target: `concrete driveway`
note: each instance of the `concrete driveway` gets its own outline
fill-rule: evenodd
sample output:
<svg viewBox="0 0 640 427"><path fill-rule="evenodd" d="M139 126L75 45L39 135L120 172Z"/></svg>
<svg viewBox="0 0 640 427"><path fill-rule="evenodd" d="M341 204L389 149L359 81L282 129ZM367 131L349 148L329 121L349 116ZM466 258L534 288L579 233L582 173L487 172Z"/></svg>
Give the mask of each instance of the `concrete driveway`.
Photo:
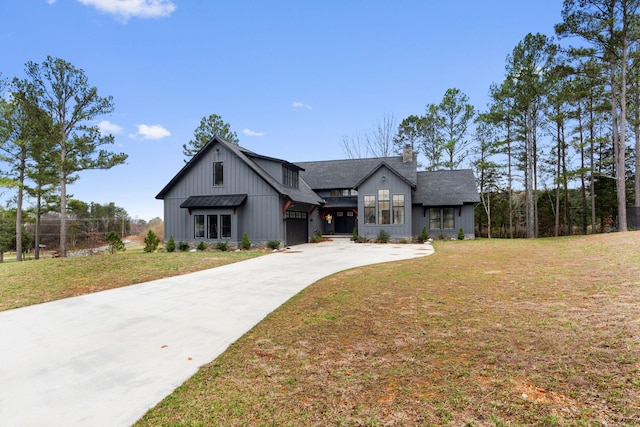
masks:
<svg viewBox="0 0 640 427"><path fill-rule="evenodd" d="M425 256L433 252L431 245L395 244L377 245L348 243L344 241L294 246L289 250L230 265L190 274L8 311L0 312L0 426L129 426L192 375L201 365L211 361L268 314L304 288L325 276L358 266Z"/></svg>

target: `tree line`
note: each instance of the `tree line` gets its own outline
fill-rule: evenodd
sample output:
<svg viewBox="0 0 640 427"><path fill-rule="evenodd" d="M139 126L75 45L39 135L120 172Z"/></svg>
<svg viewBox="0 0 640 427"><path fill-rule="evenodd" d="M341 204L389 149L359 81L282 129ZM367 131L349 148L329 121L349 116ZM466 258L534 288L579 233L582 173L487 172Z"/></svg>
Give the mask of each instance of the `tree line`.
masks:
<svg viewBox="0 0 640 427"><path fill-rule="evenodd" d="M93 125L95 117L113 112L113 100L111 96L101 97L94 86L90 85L84 72L61 58L48 57L42 63L30 62L25 63L25 78L16 77L9 81L2 80L2 92L8 94L0 99L0 160L3 164L1 185L16 188L15 226L17 259L22 260L23 246L24 204L25 196L35 199L33 213L35 220L34 238L36 251L40 247L40 220L52 204L58 206L59 226L59 248L61 257L67 256L68 230L69 222L67 218L68 206L67 185L78 179L78 172L91 169L108 169L125 162L127 154L108 151L106 147L114 143L113 135L102 135L97 125Z"/></svg>
<svg viewBox="0 0 640 427"><path fill-rule="evenodd" d="M627 209L636 214L636 223L640 220L640 76L640 22L638 12L640 0L564 0L562 8L562 21L555 26L555 37L537 33L527 34L506 57L504 80L489 87L490 102L483 111L476 111L465 94L456 88L448 89L440 102L427 105L423 114L415 114L402 119L396 127L392 116L384 118L373 131L361 136L343 138L343 150L351 157L399 154L406 145L411 146L426 170L455 169L464 164L474 168L482 200L476 215L479 234L492 236L492 230L505 237L536 237L542 235L563 235L615 228L623 232L628 229Z"/></svg>

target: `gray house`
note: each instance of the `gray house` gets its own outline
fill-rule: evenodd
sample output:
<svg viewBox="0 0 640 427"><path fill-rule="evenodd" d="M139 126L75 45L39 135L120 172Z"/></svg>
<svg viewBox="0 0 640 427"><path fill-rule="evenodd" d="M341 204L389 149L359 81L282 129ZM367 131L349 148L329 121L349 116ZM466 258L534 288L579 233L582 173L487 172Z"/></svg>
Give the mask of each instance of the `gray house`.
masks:
<svg viewBox="0 0 640 427"><path fill-rule="evenodd" d="M294 163L257 154L215 136L201 151L197 153L155 197L164 201L165 239L172 235L175 240L196 243L202 241L210 243L225 241L236 247L245 231L254 244L262 245L273 239L288 245L304 243L319 230L324 234L351 234L356 227L360 235L375 238L382 229L394 239L411 239L426 227L432 236L457 236L459 228L463 229L467 238L474 237L474 205L480 201L471 170L419 172L411 150L405 150L404 156Z"/></svg>

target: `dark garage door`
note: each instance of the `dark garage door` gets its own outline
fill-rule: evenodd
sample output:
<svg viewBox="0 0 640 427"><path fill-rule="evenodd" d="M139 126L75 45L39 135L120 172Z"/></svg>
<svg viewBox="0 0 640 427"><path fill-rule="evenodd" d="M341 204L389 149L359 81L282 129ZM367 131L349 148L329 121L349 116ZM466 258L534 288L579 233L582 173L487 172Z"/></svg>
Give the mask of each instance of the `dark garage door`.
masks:
<svg viewBox="0 0 640 427"><path fill-rule="evenodd" d="M309 242L308 241L308 227L307 214L306 212L290 211L286 211L285 214L286 240L285 245L295 245Z"/></svg>

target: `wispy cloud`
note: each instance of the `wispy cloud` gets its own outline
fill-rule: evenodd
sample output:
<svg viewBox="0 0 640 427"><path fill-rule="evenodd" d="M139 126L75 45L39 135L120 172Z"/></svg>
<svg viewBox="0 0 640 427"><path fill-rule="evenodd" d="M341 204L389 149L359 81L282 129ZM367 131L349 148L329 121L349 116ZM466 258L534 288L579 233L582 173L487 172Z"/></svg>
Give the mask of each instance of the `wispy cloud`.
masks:
<svg viewBox="0 0 640 427"><path fill-rule="evenodd" d="M55 3L57 1L55 0L46 0L47 3L51 5Z"/></svg>
<svg viewBox="0 0 640 427"><path fill-rule="evenodd" d="M293 108L298 109L303 109L312 110L312 106L311 105L300 102L294 101L292 104Z"/></svg>
<svg viewBox="0 0 640 427"><path fill-rule="evenodd" d="M249 136L262 136L266 134L263 132L259 132L253 131L247 128L246 128L242 130L242 132L243 134Z"/></svg>
<svg viewBox="0 0 640 427"><path fill-rule="evenodd" d="M104 135L111 134L113 135L121 133L123 129L122 127L111 122L107 120L103 120L98 124L99 130L100 128L100 133Z"/></svg>
<svg viewBox="0 0 640 427"><path fill-rule="evenodd" d="M169 16L177 7L171 0L77 0L82 4L93 7L102 12L114 15L126 22L129 18L134 17L145 19L150 18L156 18ZM46 0L51 4L56 0Z"/></svg>
<svg viewBox="0 0 640 427"><path fill-rule="evenodd" d="M137 134L129 135L134 138L139 137L143 139L152 140L156 140L161 139L167 137L171 135L171 133L161 125L158 124L154 125L148 125L142 124L138 126L138 130Z"/></svg>

